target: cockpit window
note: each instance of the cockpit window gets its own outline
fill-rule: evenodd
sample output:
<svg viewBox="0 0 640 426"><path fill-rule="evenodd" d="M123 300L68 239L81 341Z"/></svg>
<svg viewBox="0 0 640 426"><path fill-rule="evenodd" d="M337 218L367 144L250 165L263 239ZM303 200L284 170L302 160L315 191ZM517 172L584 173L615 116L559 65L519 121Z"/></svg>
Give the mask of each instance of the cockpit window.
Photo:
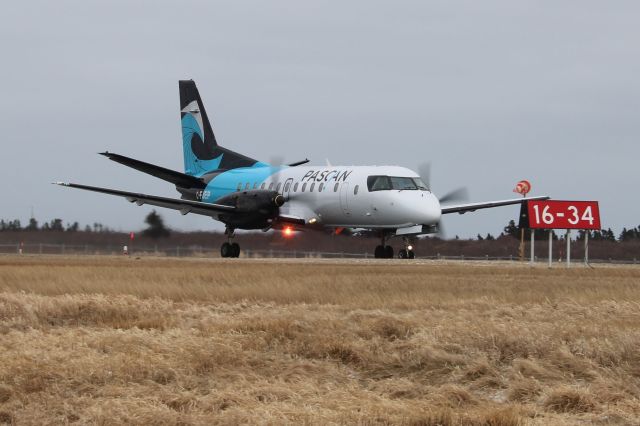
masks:
<svg viewBox="0 0 640 426"><path fill-rule="evenodd" d="M422 178L413 178L413 180L417 186L419 190L429 191L429 189L425 183L420 179Z"/></svg>
<svg viewBox="0 0 640 426"><path fill-rule="evenodd" d="M367 185L370 192L374 191L389 190L429 190L421 180L420 178L402 177L378 176L369 176L367 179Z"/></svg>
<svg viewBox="0 0 640 426"><path fill-rule="evenodd" d="M392 189L399 190L416 190L418 189L412 178L404 177L390 177Z"/></svg>
<svg viewBox="0 0 640 426"><path fill-rule="evenodd" d="M367 179L368 190L370 191L391 190L391 183L388 176L369 176Z"/></svg>

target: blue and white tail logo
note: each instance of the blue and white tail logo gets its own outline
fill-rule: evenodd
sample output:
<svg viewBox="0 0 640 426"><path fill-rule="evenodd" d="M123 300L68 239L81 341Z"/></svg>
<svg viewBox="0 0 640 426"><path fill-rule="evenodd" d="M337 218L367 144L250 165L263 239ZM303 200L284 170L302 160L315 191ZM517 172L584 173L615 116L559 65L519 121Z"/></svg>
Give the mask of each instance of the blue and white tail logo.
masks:
<svg viewBox="0 0 640 426"><path fill-rule="evenodd" d="M215 145L215 141L205 141L203 120L197 100L192 100L181 112L182 133L183 141L184 167L185 173L194 176L200 176L208 172L219 168L223 154L220 154L217 158L212 158L212 149Z"/></svg>

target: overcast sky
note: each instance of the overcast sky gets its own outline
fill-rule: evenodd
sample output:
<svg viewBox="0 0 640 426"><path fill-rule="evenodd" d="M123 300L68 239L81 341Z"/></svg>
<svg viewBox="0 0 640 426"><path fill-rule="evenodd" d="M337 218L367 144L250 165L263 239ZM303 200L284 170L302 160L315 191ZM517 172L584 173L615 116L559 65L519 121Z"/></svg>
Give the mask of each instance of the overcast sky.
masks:
<svg viewBox="0 0 640 426"><path fill-rule="evenodd" d="M150 207L136 207L119 198L53 186L49 182L61 180L176 197L174 186L95 155L104 149L181 171L183 166L179 120L178 79L195 78L220 143L249 156L266 161L278 156L289 162L309 158L316 164L392 165L416 168L422 162L431 161L434 192L441 195L460 186L468 186L472 201L512 198L515 182L526 177L533 183L533 195L549 195L557 199L600 200L604 228L640 225L639 181L640 91L640 1L320 1L315 3L296 1L81 1L4 2L0 16L0 128L2 132L0 218L28 220L32 206L39 221L60 217L67 222L100 223L125 231L141 229ZM496 234L519 210L515 206L446 218L449 235ZM223 229L211 219L164 210L162 214L171 226L182 229Z"/></svg>

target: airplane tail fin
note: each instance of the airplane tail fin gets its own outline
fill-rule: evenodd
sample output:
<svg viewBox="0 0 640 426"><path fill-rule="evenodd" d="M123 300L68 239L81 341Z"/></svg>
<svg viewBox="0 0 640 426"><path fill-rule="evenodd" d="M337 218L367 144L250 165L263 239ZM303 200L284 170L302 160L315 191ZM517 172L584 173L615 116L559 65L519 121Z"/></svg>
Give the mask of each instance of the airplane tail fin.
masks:
<svg viewBox="0 0 640 426"><path fill-rule="evenodd" d="M218 145L197 87L193 80L180 80L179 84L184 163L185 174L193 176L201 176L209 172L219 169L230 169L240 167L250 167L258 162L255 160L222 147Z"/></svg>

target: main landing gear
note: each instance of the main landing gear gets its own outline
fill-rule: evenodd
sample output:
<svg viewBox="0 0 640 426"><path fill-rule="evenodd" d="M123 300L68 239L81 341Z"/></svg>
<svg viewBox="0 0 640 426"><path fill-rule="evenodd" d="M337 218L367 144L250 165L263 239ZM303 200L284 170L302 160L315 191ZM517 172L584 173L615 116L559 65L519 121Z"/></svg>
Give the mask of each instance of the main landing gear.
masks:
<svg viewBox="0 0 640 426"><path fill-rule="evenodd" d="M240 253L240 248L239 244L234 242L232 244L230 241L234 235L234 230L227 228L224 233L228 236L228 241L223 243L220 250L221 257L226 258L230 257L231 258L238 258Z"/></svg>
<svg viewBox="0 0 640 426"><path fill-rule="evenodd" d="M394 256L394 252L393 247L392 247L388 245L384 246L385 245L377 245L374 252L374 257L377 258L393 258Z"/></svg>
<svg viewBox="0 0 640 426"><path fill-rule="evenodd" d="M394 257L394 251L392 246L386 245L386 235L382 233L381 240L381 245L376 246L374 253L374 258L385 258L389 259Z"/></svg>

